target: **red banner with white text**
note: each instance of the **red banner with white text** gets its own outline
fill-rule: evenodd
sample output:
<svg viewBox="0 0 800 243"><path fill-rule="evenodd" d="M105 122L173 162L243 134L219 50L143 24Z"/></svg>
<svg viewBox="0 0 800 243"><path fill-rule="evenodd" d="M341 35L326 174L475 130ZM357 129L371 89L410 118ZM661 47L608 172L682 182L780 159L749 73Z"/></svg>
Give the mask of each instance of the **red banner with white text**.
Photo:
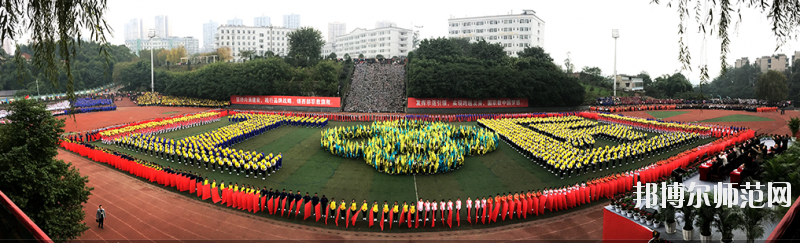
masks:
<svg viewBox="0 0 800 243"><path fill-rule="evenodd" d="M487 99L452 99L430 98L416 98L408 97L408 108L495 108L518 107L528 107L528 99L524 98L509 98Z"/></svg>
<svg viewBox="0 0 800 243"><path fill-rule="evenodd" d="M263 105L292 106L324 107L341 107L339 97L315 97L293 96L235 96L231 96L231 104Z"/></svg>

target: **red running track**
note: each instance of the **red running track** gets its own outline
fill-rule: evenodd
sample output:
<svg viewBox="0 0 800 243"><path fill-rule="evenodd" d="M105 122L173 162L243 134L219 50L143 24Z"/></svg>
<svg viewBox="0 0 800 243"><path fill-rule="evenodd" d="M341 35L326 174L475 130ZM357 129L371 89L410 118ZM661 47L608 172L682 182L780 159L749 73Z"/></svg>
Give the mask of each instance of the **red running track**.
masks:
<svg viewBox="0 0 800 243"><path fill-rule="evenodd" d="M117 242L147 240L225 240L248 239L304 239L308 240L389 239L435 240L482 239L488 240L585 239L599 240L602 236L602 207L595 207L577 211L558 217L487 229L421 233L370 233L325 229L276 221L235 210L219 207L184 196L159 186L145 182L109 167L60 149L57 158L74 164L82 175L90 176L88 186L95 188L84 208L87 218L83 221L92 227L77 240L97 240ZM66 131L83 131L101 127L153 118L209 110L205 108L169 107L119 107L116 111L86 113L76 115L77 124L71 117L67 118ZM97 207L102 204L107 211L108 217L105 223L105 229L98 228L94 218ZM179 113L162 114L175 111Z"/></svg>
<svg viewBox="0 0 800 243"><path fill-rule="evenodd" d="M588 239L599 240L602 236L602 210L600 206L573 212L564 216L487 229L423 233L369 233L331 230L276 221L235 210L219 207L183 196L156 185L144 182L116 170L63 150L59 150L58 158L72 163L90 178L88 186L95 188L84 208L87 214L86 223L91 227L79 240L127 241L140 240L224 240L247 239L285 239L326 240L330 239L349 240L363 239L458 240L476 239L509 241L513 240L540 239L552 240L575 239ZM140 120L208 110L204 108L166 107L119 107L117 111L77 114L77 124L71 117L67 119L66 131L81 131ZM666 120L696 121L734 114L746 114L773 118L774 122L743 122L719 123L740 126L748 126L763 133L777 132L782 133L789 115L798 116L796 110L783 116L773 113L756 113L729 111L692 111ZM94 221L95 210L101 203L108 212L105 229L99 229ZM650 117L644 112L628 112L629 116Z"/></svg>
<svg viewBox="0 0 800 243"><path fill-rule="evenodd" d="M227 240L252 239L287 239L320 240L337 239L344 240L367 239L445 239L456 240L474 239L497 240L542 239L600 239L602 235L602 211L600 206L574 212L568 215L496 228L446 232L416 233L401 234L393 233L369 233L331 230L276 221L235 210L219 207L183 196L163 187L141 181L124 173L63 150L59 150L58 159L71 162L79 169L81 174L89 177L88 186L95 188L84 209L88 217L83 221L92 227L78 240L132 241L137 240ZM100 229L94 221L94 214L99 205L103 205L108 215L104 229Z"/></svg>

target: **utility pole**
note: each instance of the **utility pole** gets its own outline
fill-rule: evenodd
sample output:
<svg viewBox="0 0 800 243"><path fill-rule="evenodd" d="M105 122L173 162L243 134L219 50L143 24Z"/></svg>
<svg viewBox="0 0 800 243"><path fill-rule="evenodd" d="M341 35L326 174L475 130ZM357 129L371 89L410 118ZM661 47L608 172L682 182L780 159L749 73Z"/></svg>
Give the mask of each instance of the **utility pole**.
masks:
<svg viewBox="0 0 800 243"><path fill-rule="evenodd" d="M151 54L151 92L154 92L154 59L153 48L154 50L153 43L153 38L156 37L155 31L154 29L150 29L149 33Z"/></svg>
<svg viewBox="0 0 800 243"><path fill-rule="evenodd" d="M615 41L614 56L614 68L613 87L613 97L617 97L616 93L617 89L616 85L617 81L617 70L616 66L617 56L617 39L619 38L619 34L618 29L613 29L612 32L612 37L613 37Z"/></svg>

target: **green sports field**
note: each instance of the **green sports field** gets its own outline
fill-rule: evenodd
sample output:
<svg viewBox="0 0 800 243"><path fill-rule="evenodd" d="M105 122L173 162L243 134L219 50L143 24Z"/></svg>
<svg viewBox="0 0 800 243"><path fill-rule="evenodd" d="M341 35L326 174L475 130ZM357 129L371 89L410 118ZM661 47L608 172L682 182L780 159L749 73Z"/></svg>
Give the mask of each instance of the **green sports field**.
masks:
<svg viewBox="0 0 800 243"><path fill-rule="evenodd" d="M649 111L645 112L647 113L654 117L654 118L661 119L662 119L679 115L684 114L689 112L687 111Z"/></svg>
<svg viewBox="0 0 800 243"><path fill-rule="evenodd" d="M338 201L344 198L348 203L353 199L360 203L365 198L371 203L376 200L381 204L386 200L391 204L397 200L401 205L403 201L414 202L419 198L435 200L451 200L490 196L504 193L534 190L571 184L585 180L590 177L602 176L612 171L616 172L643 166L647 163L666 158L688 148L710 142L711 138L646 160L615 168L610 171L592 173L579 177L561 179L527 159L502 141L497 150L484 156L468 157L460 170L439 175L390 175L379 172L367 165L363 159L349 159L336 156L320 148L321 129L283 126L234 146L238 149L268 153L283 153L283 168L265 179L239 176L186 166L126 150L122 151L135 157L182 170L188 170L228 184L232 182L276 189L297 191L323 194ZM179 138L198 134L230 124L227 120L159 135L164 137ZM329 122L326 128L338 126L349 126L369 123L347 122ZM597 145L601 146L617 144L615 142L599 139ZM298 223L324 227L324 224L297 221ZM546 214L546 217L555 216L568 211ZM113 145L95 144L99 146L115 149ZM464 227L465 221L459 229L469 229L472 227ZM353 230L368 230L358 226ZM437 230L437 229L416 229L422 231ZM516 220L505 223L522 222ZM473 123L455 123L477 125Z"/></svg>

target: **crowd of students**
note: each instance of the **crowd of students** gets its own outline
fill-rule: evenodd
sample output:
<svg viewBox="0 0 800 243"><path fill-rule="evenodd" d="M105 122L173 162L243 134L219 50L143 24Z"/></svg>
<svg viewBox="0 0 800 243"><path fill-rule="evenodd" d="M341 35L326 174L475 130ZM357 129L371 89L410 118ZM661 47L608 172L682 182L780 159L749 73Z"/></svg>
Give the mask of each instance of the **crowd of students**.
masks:
<svg viewBox="0 0 800 243"><path fill-rule="evenodd" d="M762 112L782 110L792 105L791 101L774 102L754 99L735 99L725 98L721 99L701 100L667 99L647 99L640 97L598 97L594 106L590 107L590 111L617 112L652 110L693 109L710 109L741 110L755 112Z"/></svg>
<svg viewBox="0 0 800 243"><path fill-rule="evenodd" d="M453 171L463 166L465 156L482 155L495 150L498 142L498 136L494 133L485 129L471 126L454 126L439 122L430 122L403 120L374 122L370 125L360 125L348 127L337 127L323 131L321 139L321 147L333 154L348 158L363 158L369 166L381 172L394 175L399 174L438 174ZM366 141L353 141L354 138L366 138Z"/></svg>
<svg viewBox="0 0 800 243"><path fill-rule="evenodd" d="M82 108L86 107L103 106L110 105L114 103L111 99L104 99L102 98L94 99L90 97L85 97L87 98L79 98L72 102L73 103L75 107Z"/></svg>
<svg viewBox="0 0 800 243"><path fill-rule="evenodd" d="M680 132L672 132L660 134L647 138L647 134L631 135L637 140L630 140L630 137L614 137L613 129L628 130L632 128L617 124L605 126L594 126L595 129L617 141L626 141L615 146L595 147L591 144L590 148L584 144L552 135L559 132L556 128L533 130L523 126L527 121L523 119L486 119L477 121L479 124L499 134L501 138L523 155L544 167L550 172L561 178L593 173L625 164L632 163L690 144L702 137L694 133ZM562 122L565 126L575 122ZM656 132L654 129L647 132ZM636 134L632 132L628 134Z"/></svg>
<svg viewBox="0 0 800 243"><path fill-rule="evenodd" d="M227 117L233 124L201 134L187 137L182 139L172 139L155 136L155 134L172 131L184 128L187 126L178 126L162 127L162 129L145 133L134 133L113 139L114 146L175 162L207 170L224 172L242 174L246 177L260 177L264 179L282 167L282 154L265 154L260 152L239 150L230 148L234 145L284 125L315 127L321 128L326 122L326 118L296 117L286 117L278 115L267 115L243 113L238 113ZM221 117L216 115L214 119L207 119L200 123L191 123L189 127L196 126L218 121Z"/></svg>
<svg viewBox="0 0 800 243"><path fill-rule="evenodd" d="M379 204L379 200L375 200L370 204L366 198L359 202L354 199L335 198L308 192L276 189L232 182L217 181L210 176L190 171L176 169L137 159L125 154L67 140L60 144L64 148L96 161L108 164L119 169L158 184L175 188L179 191L225 206L254 213L265 214L271 217L285 217L334 225L347 228L354 226L387 228L458 227L465 218L468 224L492 224L504 221L521 220L571 208L603 199L610 199L619 194L631 191L637 182L647 183L664 180L674 168L688 166L700 154L714 155L733 144L752 137L752 133L738 133L700 148L683 152L668 159L632 170L593 177L575 184L515 192L504 192L493 195L481 195L474 198L438 199L421 198L409 201Z"/></svg>
<svg viewBox="0 0 800 243"><path fill-rule="evenodd" d="M349 112L393 112L402 111L405 105L405 70L403 66L399 65L377 64L366 63L364 64L356 64L349 91L345 101L344 111Z"/></svg>
<svg viewBox="0 0 800 243"><path fill-rule="evenodd" d="M218 108L231 105L229 101L220 101L187 97L181 97L161 95L157 92L143 92L145 93L136 94L129 97L139 106L167 106L190 107L201 107Z"/></svg>

